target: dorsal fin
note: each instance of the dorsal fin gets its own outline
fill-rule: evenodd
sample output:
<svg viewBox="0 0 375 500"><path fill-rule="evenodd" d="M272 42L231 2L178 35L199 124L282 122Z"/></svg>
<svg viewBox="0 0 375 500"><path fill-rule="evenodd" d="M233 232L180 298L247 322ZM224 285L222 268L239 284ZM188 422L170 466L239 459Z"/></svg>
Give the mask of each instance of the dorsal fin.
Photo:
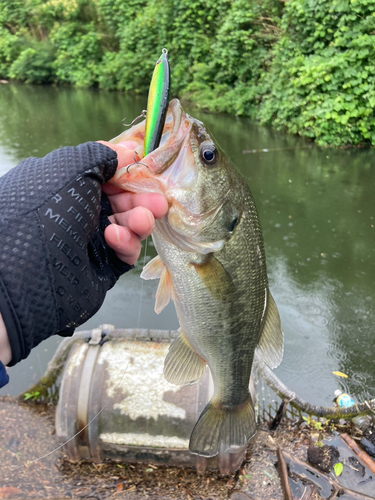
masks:
<svg viewBox="0 0 375 500"><path fill-rule="evenodd" d="M267 300L265 313L263 321L261 336L260 337L257 348L262 359L271 369L275 368L281 363L283 355L283 332L281 327L281 323L278 310L271 293L267 290L266 300Z"/></svg>

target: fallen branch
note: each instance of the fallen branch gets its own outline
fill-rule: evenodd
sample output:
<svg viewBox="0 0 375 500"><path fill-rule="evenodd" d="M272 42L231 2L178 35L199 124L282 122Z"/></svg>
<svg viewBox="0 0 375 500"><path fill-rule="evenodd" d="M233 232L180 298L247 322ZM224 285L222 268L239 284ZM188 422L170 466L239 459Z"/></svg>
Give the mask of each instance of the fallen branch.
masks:
<svg viewBox="0 0 375 500"><path fill-rule="evenodd" d="M337 481L314 467L279 448L277 452L278 460L278 468L284 496L284 500L294 500L290 491L289 477L300 480L302 484L309 485L312 494L316 489L320 495L322 488L322 482L327 483L332 492L328 499L335 500L344 497L353 500L374 500L374 497L354 491L343 486ZM298 468L305 472L309 472L308 477L305 473L299 474L296 470ZM316 499L315 495L309 496Z"/></svg>
<svg viewBox="0 0 375 500"><path fill-rule="evenodd" d="M277 460L278 458L277 467L280 478L280 482L284 500L293 500L293 498L289 482L288 468L285 460L283 455L283 451L279 448L277 448Z"/></svg>
<svg viewBox="0 0 375 500"><path fill-rule="evenodd" d="M369 401L365 401L346 408L334 407L326 407L313 405L303 400L282 383L278 377L273 372L263 361L257 351L254 357L254 362L253 369L260 374L269 387L281 398L289 400L289 404L300 411L312 415L320 417L324 417L331 420L338 420L342 418L351 419L357 416L362 415L375 413L375 399Z"/></svg>
<svg viewBox="0 0 375 500"><path fill-rule="evenodd" d="M340 435L341 439L345 442L362 463L366 465L371 471L374 475L375 473L375 463L366 452L363 451L357 444L348 434L344 433Z"/></svg>
<svg viewBox="0 0 375 500"><path fill-rule="evenodd" d="M314 406L303 400L282 383L280 380L264 362L256 351L255 353L253 369L261 375L263 379L272 390L283 399L288 400L289 404L300 411L308 414L333 420L338 420L342 418L350 419L356 416L375 413L375 399L356 404L347 408ZM73 337L65 338L58 347L55 354L50 362L46 371L39 381L18 397L23 400L26 393L38 394L38 398L48 397L48 388L52 387L61 373L63 369L65 362L74 343L78 341L90 341L93 330L88 331L76 332ZM171 342L177 335L177 331L140 329L120 329L106 330L103 324L103 330L104 340L129 340L146 341Z"/></svg>

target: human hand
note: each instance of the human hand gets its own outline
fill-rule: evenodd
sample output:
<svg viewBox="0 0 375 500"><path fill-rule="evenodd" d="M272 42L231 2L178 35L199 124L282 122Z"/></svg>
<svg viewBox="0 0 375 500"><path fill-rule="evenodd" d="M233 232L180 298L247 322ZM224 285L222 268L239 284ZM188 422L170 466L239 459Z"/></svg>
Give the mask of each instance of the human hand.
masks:
<svg viewBox="0 0 375 500"><path fill-rule="evenodd" d="M160 218L167 213L168 208L168 204L166 200L162 195L155 193L134 194L130 192L126 192L108 183L103 185L103 190L106 194L110 203L113 215L109 216L109 219L112 224L106 228L104 234L106 242L116 253L119 258L125 262L132 265L138 260L141 249L141 241L149 236L155 228L155 219ZM133 141L128 141L115 145L111 143L102 141L97 141L117 152L118 169L134 163L134 150L139 144Z"/></svg>
<svg viewBox="0 0 375 500"><path fill-rule="evenodd" d="M12 355L10 366L27 357L33 347L53 334L70 335L100 308L107 291L114 285L120 275L129 269L139 254L140 240L149 234L154 224L154 217L166 210L166 200L161 201L164 208L160 209L160 198L152 209L152 194L146 197L108 192L111 202L102 194L102 185L114 175L117 165L117 156L114 151L97 143L87 143L74 148L63 148L55 151L43 158L29 158L0 178L0 234L2 234L0 258L0 311L9 339ZM112 229L108 216L115 223ZM115 212L113 216L110 202Z"/></svg>

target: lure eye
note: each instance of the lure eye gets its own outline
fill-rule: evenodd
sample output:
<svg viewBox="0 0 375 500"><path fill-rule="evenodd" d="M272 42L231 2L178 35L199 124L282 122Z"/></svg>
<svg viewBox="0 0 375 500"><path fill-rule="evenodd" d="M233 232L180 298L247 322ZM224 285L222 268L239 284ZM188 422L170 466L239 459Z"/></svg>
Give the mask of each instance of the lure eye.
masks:
<svg viewBox="0 0 375 500"><path fill-rule="evenodd" d="M207 165L212 166L216 164L217 160L217 152L214 146L212 145L202 144L200 155L203 162Z"/></svg>

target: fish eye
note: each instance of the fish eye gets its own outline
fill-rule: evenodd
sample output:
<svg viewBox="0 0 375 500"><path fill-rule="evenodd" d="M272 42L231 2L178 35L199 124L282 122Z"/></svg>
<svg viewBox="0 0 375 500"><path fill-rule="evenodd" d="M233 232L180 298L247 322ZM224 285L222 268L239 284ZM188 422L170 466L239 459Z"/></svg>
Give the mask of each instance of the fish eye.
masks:
<svg viewBox="0 0 375 500"><path fill-rule="evenodd" d="M214 146L210 144L204 144L204 142L201 146L200 155L203 162L207 165L212 166L216 164L217 160L217 152Z"/></svg>

